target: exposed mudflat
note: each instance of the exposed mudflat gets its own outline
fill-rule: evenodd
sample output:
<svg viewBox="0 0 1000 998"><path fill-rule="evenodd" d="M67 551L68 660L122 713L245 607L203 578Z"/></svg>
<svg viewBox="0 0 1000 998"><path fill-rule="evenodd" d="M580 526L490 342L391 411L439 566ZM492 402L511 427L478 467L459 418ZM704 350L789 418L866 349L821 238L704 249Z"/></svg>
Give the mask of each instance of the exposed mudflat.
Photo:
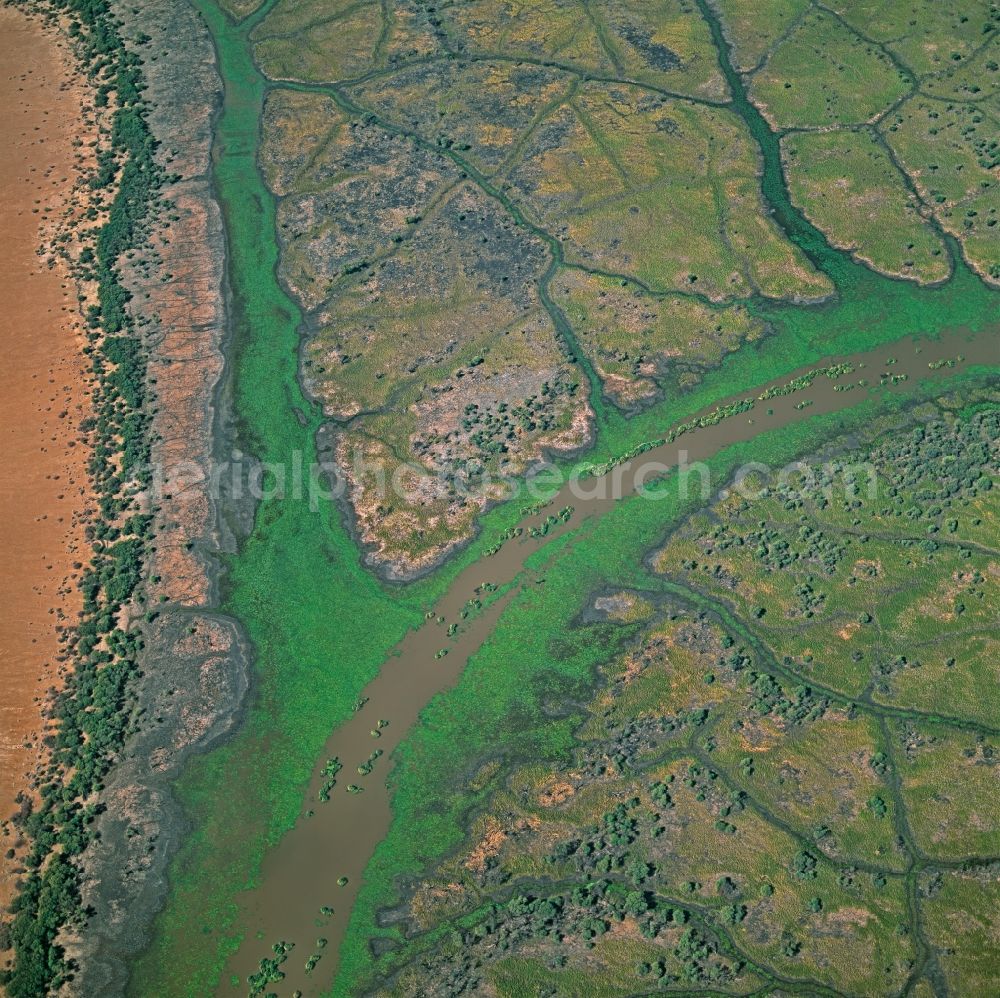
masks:
<svg viewBox="0 0 1000 998"><path fill-rule="evenodd" d="M212 611L217 601L212 554L227 543L210 485L215 437L226 432L218 388L224 365L221 347L225 325L223 270L225 250L221 215L213 196L209 172L213 117L222 97L213 48L200 18L184 0L152 0L139 8L122 3L116 7L129 43L147 35L144 70L150 126L159 143L159 156L172 178L162 192L171 204L169 226L154 230L144 255L148 266L122 266L136 315L142 320L150 353L148 373L155 396L152 455L156 488L150 502L157 523L157 540L147 568L147 595L159 607L155 621L145 626L146 660L135 692L145 716L109 778L103 796L108 809L99 819L100 836L85 856L83 894L94 914L83 937L70 946L81 968L78 993L112 995L125 991L131 961L146 943L150 925L166 891L165 868L188 826L171 788L186 758L224 735L234 722L247 691L248 662L237 625Z"/></svg>
<svg viewBox="0 0 1000 998"><path fill-rule="evenodd" d="M75 77L68 45L52 30L14 7L0 6L0 191L0 286L3 296L0 326L4 355L0 370L0 429L4 459L0 479L0 725L0 819L9 819L41 753L43 695L58 680L59 626L74 623L82 601L74 581L78 564L89 560L82 521L89 501L86 448L78 428L89 407L89 366L83 354L75 287L63 262L39 251L56 220L69 206L77 175L73 142L79 132L85 91ZM0 860L0 905L10 899L16 861ZM7 852L13 832L6 829L0 855Z"/></svg>

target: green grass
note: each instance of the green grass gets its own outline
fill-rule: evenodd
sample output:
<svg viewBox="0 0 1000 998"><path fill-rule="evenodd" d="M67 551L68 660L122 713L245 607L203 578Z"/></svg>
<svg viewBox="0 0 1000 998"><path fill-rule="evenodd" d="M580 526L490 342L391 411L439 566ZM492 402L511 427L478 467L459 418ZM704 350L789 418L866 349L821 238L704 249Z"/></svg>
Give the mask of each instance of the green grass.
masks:
<svg viewBox="0 0 1000 998"><path fill-rule="evenodd" d="M558 108L525 144L520 162L510 171L511 199L523 203L531 219L550 232L565 232L565 260L580 266L637 278L654 291L694 291L715 301L746 297L757 290L769 297L796 295L803 299L821 298L832 289L763 212L757 187L758 162L750 135L740 117L729 110L677 101L650 102L648 93L633 87L585 84L571 101Z"/></svg>
<svg viewBox="0 0 1000 998"><path fill-rule="evenodd" d="M657 556L656 567L680 584L708 595L742 617L779 658L786 656L810 680L847 697L870 697L881 704L933 713L947 703L955 715L990 725L998 722L993 625L998 586L990 569L997 536L980 538L976 547L965 548L967 532L979 519L995 523L997 501L988 481L994 478L979 436L993 432L985 427L946 423L940 416L926 428L891 431L883 444L842 456L843 464L874 468L876 494L865 496L866 475L858 498L847 497L843 476L832 476L832 499L825 498L823 485L801 498L772 485L769 496L748 503L735 495L689 521ZM979 517L980 510L993 510L992 517Z"/></svg>
<svg viewBox="0 0 1000 998"><path fill-rule="evenodd" d="M997 7L987 4L945 5L932 0L862 0L862 2L839 3L834 6L852 27L866 36L881 43L903 60L918 74L944 74L964 65L981 48L988 24L998 18Z"/></svg>
<svg viewBox="0 0 1000 998"><path fill-rule="evenodd" d="M724 355L737 349L747 340L757 340L764 332L763 322L751 318L744 306L714 307L696 298L677 295L655 297L624 280L563 268L552 281L551 295L576 333L581 348L587 353L603 383L605 394L623 408L656 396L662 384L696 384L702 370L718 365Z"/></svg>
<svg viewBox="0 0 1000 998"><path fill-rule="evenodd" d="M868 132L843 131L788 135L783 141L792 199L833 242L851 251L881 273L932 283L945 280L951 271L944 244L918 212L916 200L906 190L904 178L877 139Z"/></svg>
<svg viewBox="0 0 1000 998"><path fill-rule="evenodd" d="M751 750L754 766L753 777L744 778L739 766L749 750L736 718L731 730L719 730L714 761L772 811L805 836L811 836L815 828L825 825L831 829L830 852L843 861L873 862L888 869L903 870L906 858L895 848L896 829L892 819L892 799L884 780L864 763L882 747L877 723L871 716L848 716L842 711L831 711L822 718L800 727L766 724L759 742ZM886 801L888 813L879 817L867 806L867 801L877 795Z"/></svg>
<svg viewBox="0 0 1000 998"><path fill-rule="evenodd" d="M880 124L881 133L918 192L944 230L960 240L965 256L978 272L1000 282L1000 184L997 178L997 167L1000 162L997 139L999 127L996 116L985 115L978 105L936 100L917 95L906 101Z"/></svg>
<svg viewBox="0 0 1000 998"><path fill-rule="evenodd" d="M381 10L375 5L359 5L343 0L334 4L295 0L283 0L273 6L253 34L255 56L264 71L273 79L298 80L334 80L363 73L369 67L382 30Z"/></svg>
<svg viewBox="0 0 1000 998"><path fill-rule="evenodd" d="M884 51L864 40L830 14L817 10L806 15L777 47L753 78L751 89L754 98L776 128L862 124L907 93L910 80Z"/></svg>
<svg viewBox="0 0 1000 998"><path fill-rule="evenodd" d="M940 953L939 964L945 984L951 993L979 995L995 992L997 988L996 940L1000 925L1000 885L988 867L981 870L957 871L925 878L922 886L928 892L929 900L925 903L927 934Z"/></svg>
<svg viewBox="0 0 1000 998"><path fill-rule="evenodd" d="M719 12L733 39L733 63L740 72L750 72L764 60L772 43L791 27L796 18L808 9L808 3L803 0L762 0L751 5L738 0L716 0L714 6Z"/></svg>
<svg viewBox="0 0 1000 998"><path fill-rule="evenodd" d="M944 732L929 728L898 725L894 734L899 745L911 745L910 752L900 753L899 773L902 797L909 815L915 841L925 855L945 861L974 856L990 856L996 852L997 836L996 810L997 752L994 740L966 732Z"/></svg>

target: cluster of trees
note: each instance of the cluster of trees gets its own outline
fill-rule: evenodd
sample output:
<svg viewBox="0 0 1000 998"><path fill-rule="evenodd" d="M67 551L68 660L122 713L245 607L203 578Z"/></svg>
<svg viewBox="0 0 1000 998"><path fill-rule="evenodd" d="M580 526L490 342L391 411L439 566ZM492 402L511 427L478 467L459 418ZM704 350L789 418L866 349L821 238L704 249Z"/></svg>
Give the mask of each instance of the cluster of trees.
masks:
<svg viewBox="0 0 1000 998"><path fill-rule="evenodd" d="M649 891L631 890L606 878L547 895L516 894L506 903L488 903L453 930L450 942L422 961L422 969L432 975L437 990L444 994L471 993L478 988L483 963L508 955L517 944L544 939L558 944L571 940L589 949L616 924L629 917L638 921L644 937L654 939L667 929L685 927L676 942L656 964L643 964L636 968L641 976L651 975L663 985L684 983L704 985L732 981L743 968L743 961L729 956L709 928L689 909L662 901ZM564 967L568 961L565 953L557 950L548 960L552 967Z"/></svg>
<svg viewBox="0 0 1000 998"><path fill-rule="evenodd" d="M259 998L265 994L269 985L280 982L286 976L280 967L288 960L288 955L295 946L291 943L280 941L272 946L273 956L260 959L259 969L247 977L250 998Z"/></svg>
<svg viewBox="0 0 1000 998"><path fill-rule="evenodd" d="M802 724L822 718L828 708L829 702L825 697L818 695L807 685L801 684L792 691L785 690L770 674L751 671L751 709L762 715L769 715L782 719L791 724Z"/></svg>
<svg viewBox="0 0 1000 998"><path fill-rule="evenodd" d="M103 807L96 798L132 727L130 681L138 671L141 635L118 627L123 606L139 596L145 557L152 532L152 518L136 509L136 496L149 482L149 426L145 350L126 307L130 298L119 271L120 258L140 247L165 174L154 158L156 144L147 123L140 58L126 49L108 0L46 0L45 11L68 18L78 58L89 75L99 107L114 107L108 144L101 150L90 183L95 192L114 187L106 218L78 259L82 276L95 282L98 302L88 310L88 351L96 378L93 416L82 428L92 436L93 449L90 467L98 503L97 517L88 529L94 555L82 575L83 617L66 644L75 668L51 708L57 723L49 762L41 777L39 805L22 819L30 844L25 861L26 875L12 907L13 920L7 930L16 955L13 967L0 978L11 998L32 998L59 989L74 972L59 941L61 933L84 924L78 860L94 836L93 822Z"/></svg>
<svg viewBox="0 0 1000 998"><path fill-rule="evenodd" d="M711 541L712 551L723 551L733 548L745 548L753 551L755 568L771 572L779 571L809 561L821 565L827 574L832 574L847 550L850 539L838 537L829 537L808 522L808 517L802 515L798 532L792 535L790 527L772 527L761 522L758 527L743 533L727 525L717 526L702 539ZM723 567L703 564L700 570L711 571L717 577L722 577ZM689 571L699 568L697 561L686 559L682 566ZM750 508L748 503L741 512Z"/></svg>
<svg viewBox="0 0 1000 998"><path fill-rule="evenodd" d="M466 404L461 421L462 430L469 434L469 440L483 460L506 453L510 446L520 435L537 431L545 432L557 427L557 403L560 398L577 396L579 382L559 372L553 382L543 382L539 394L530 396L519 403L500 402L494 407L482 407L475 402Z"/></svg>

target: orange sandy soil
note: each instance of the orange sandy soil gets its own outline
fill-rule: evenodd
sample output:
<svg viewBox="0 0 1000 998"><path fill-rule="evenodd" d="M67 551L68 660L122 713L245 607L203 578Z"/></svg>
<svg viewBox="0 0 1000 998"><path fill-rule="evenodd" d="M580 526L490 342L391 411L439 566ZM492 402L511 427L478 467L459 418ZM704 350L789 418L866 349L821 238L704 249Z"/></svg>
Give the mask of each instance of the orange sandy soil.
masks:
<svg viewBox="0 0 1000 998"><path fill-rule="evenodd" d="M83 354L75 287L61 261L51 266L38 249L70 203L80 152L71 144L78 133L86 137L81 120L84 91L75 78L68 46L40 22L11 7L0 7L0 287L4 303L0 311L0 429L3 459L0 482L0 819L7 819L16 809L15 796L27 788L30 772L39 759L44 726L41 714L46 691L58 681L58 626L75 622L80 606L74 564L89 561L82 520L90 496L86 471L88 451L79 438L79 424L89 407L89 373ZM4 857L16 834L7 826L0 838L0 905L10 900L14 865Z"/></svg>

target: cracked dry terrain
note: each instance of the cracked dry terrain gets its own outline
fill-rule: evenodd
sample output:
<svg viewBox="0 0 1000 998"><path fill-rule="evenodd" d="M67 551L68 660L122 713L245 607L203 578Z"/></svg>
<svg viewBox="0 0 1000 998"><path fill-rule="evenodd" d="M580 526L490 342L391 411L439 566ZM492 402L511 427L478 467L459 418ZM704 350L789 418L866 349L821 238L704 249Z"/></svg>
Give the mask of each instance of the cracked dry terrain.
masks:
<svg viewBox="0 0 1000 998"><path fill-rule="evenodd" d="M281 277L303 309L309 339L302 358L303 381L338 427L335 448L354 520L371 562L399 579L431 566L472 534L475 516L497 492L483 477L519 473L543 456L586 446L605 403L627 411L684 390L728 353L767 333L755 301L822 301L834 289L775 223L761 198L759 153L743 117L736 113L704 10L689 0L621 5L605 2L332 4L318 0L279 0L250 31L255 57L272 84L264 116L261 161L268 184L280 200ZM934 284L948 278L952 265L945 238L956 238L969 264L989 282L1000 280L996 248L998 147L997 6L982 4L966 16L927 2L831 6L791 0L754 5L719 0L719 14L748 93L778 137L792 199L835 245L882 273ZM378 475L402 479L402 494L386 499Z"/></svg>
<svg viewBox="0 0 1000 998"><path fill-rule="evenodd" d="M592 700L579 712L570 747L557 761L489 762L470 781L482 800L465 844L404 889L401 906L383 914L384 924L404 931L381 955L369 991L382 995L620 995L674 988L696 993L920 994L986 994L996 989L998 849L996 798L998 784L997 611L1000 584L998 440L1000 413L995 402L976 414L932 405L882 426L865 441L837 441L793 475L764 477L686 519L651 558L655 589L599 593L576 627L593 634L622 630L621 652L603 664Z"/></svg>

